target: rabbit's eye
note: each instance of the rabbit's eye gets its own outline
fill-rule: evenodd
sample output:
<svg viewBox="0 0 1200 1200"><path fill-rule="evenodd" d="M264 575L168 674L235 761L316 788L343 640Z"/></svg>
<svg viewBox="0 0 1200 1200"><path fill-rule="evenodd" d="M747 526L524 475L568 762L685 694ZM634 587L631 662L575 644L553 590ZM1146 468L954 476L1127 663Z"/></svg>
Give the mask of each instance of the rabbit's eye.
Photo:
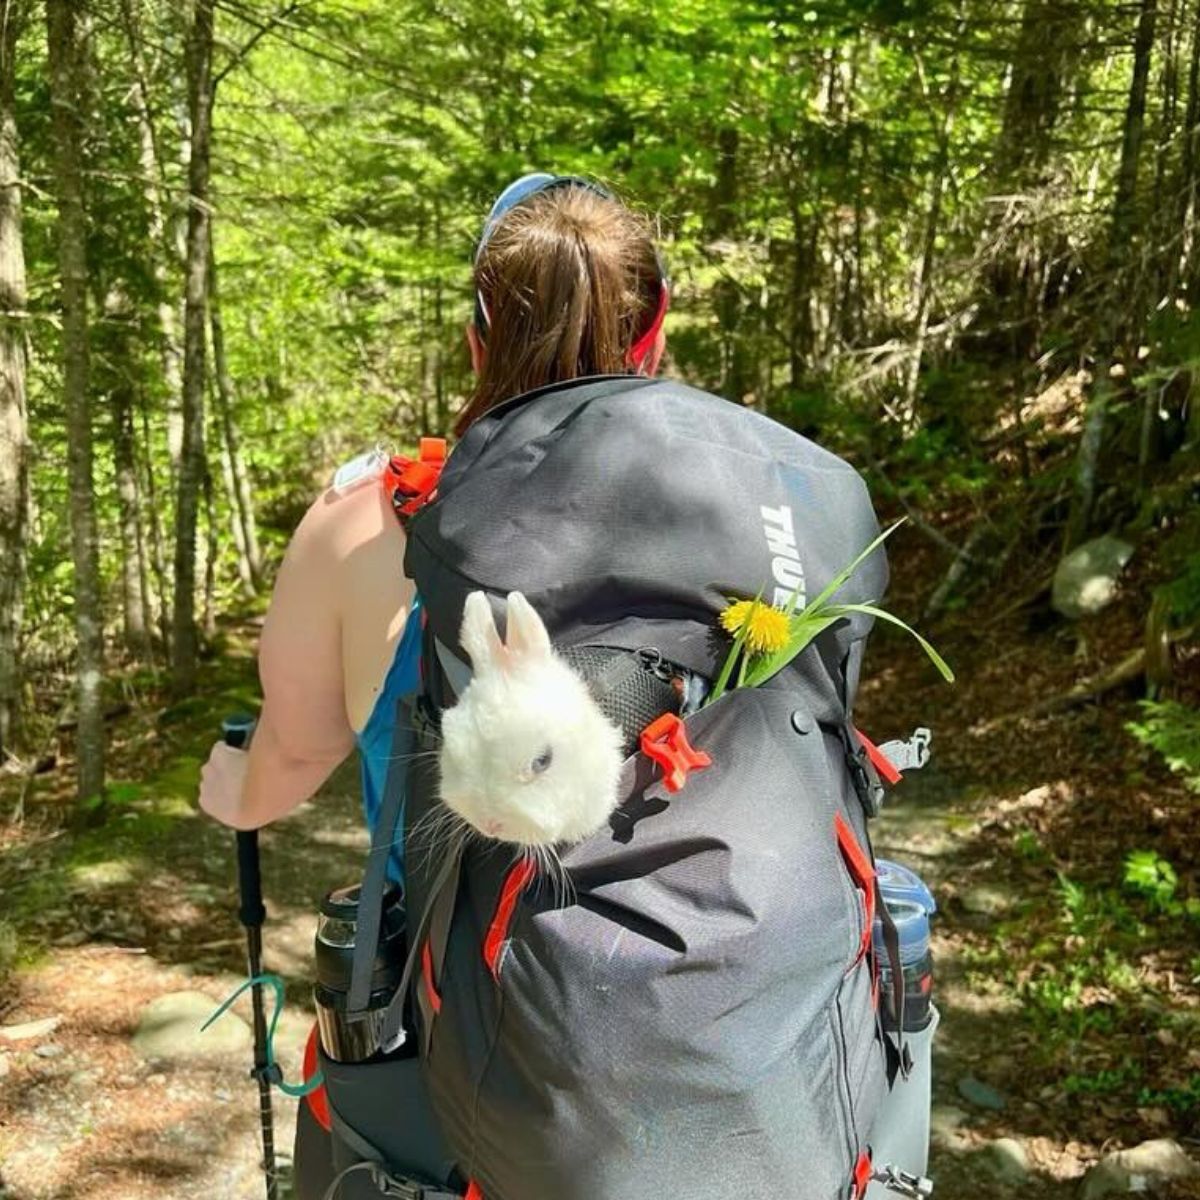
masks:
<svg viewBox="0 0 1200 1200"><path fill-rule="evenodd" d="M552 762L553 758L552 747L547 747L530 763L530 771L535 775L543 773L548 769Z"/></svg>

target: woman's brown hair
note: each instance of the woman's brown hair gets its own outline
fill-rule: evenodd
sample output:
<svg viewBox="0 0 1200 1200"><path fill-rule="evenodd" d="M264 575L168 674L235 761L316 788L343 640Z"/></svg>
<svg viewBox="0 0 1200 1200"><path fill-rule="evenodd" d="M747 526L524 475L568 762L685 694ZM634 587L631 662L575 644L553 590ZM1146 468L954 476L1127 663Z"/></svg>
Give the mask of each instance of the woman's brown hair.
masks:
<svg viewBox="0 0 1200 1200"><path fill-rule="evenodd" d="M654 314L658 302L661 270L648 222L616 200L585 186L570 184L539 191L507 212L491 231L475 264L475 285L487 316L486 353L473 395L457 421L455 431L460 437L470 424L498 403L538 387L590 375L629 371L629 350Z"/></svg>

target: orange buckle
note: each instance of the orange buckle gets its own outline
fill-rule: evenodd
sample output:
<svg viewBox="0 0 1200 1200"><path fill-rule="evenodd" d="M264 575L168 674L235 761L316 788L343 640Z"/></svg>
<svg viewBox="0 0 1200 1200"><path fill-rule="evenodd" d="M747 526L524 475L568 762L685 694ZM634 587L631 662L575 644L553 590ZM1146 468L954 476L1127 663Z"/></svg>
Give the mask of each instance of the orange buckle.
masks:
<svg viewBox="0 0 1200 1200"><path fill-rule="evenodd" d="M674 793L682 789L690 770L706 768L712 764L712 759L708 754L692 747L688 742L683 721L675 713L665 713L645 728L640 737L641 752L662 767L664 774L664 784L669 792Z"/></svg>
<svg viewBox="0 0 1200 1200"><path fill-rule="evenodd" d="M416 460L400 456L392 457L384 471L384 486L398 514L402 516L411 516L433 497L447 456L446 441L442 438L421 438Z"/></svg>

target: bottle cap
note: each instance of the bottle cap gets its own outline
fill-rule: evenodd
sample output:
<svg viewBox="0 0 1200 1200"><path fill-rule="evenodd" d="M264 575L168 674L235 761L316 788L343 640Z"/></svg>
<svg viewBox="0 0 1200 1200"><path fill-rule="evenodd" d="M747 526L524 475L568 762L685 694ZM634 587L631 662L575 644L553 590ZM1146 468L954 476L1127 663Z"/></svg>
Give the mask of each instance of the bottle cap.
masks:
<svg viewBox="0 0 1200 1200"><path fill-rule="evenodd" d="M937 912L936 901L927 885L914 871L893 861L878 857L875 862L876 873L880 891L890 910L894 901L902 901L920 905L929 917Z"/></svg>

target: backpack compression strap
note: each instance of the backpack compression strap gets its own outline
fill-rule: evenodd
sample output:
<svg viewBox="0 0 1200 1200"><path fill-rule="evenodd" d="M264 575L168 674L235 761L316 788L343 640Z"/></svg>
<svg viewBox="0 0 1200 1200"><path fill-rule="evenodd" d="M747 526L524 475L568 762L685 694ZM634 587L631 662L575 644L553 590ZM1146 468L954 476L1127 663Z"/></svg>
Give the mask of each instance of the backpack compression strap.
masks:
<svg viewBox="0 0 1200 1200"><path fill-rule="evenodd" d="M359 898L358 915L350 988L347 999L347 1016L350 1021L361 1020L366 1014L370 997L370 988L382 919L383 897L387 881L387 870L403 805L409 759L407 737L413 726L411 701L402 698L398 703L382 803L377 817Z"/></svg>

